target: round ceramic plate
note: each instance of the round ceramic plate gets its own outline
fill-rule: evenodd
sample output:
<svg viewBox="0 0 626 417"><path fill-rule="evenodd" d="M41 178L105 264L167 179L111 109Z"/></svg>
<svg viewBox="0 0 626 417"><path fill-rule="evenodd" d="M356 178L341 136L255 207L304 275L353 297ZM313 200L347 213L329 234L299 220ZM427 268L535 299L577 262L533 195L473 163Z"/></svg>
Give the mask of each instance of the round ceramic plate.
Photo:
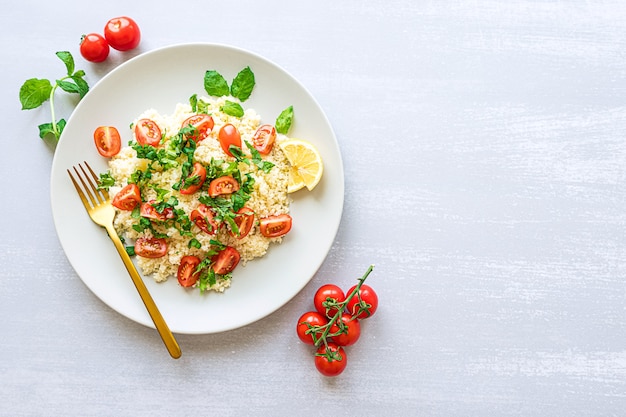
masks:
<svg viewBox="0 0 626 417"><path fill-rule="evenodd" d="M243 105L247 108L254 108L265 123L272 123L284 108L293 105L295 117L289 136L308 140L316 146L323 158L325 170L321 181L313 191L301 190L292 194L291 213L295 225L280 244L271 245L266 256L251 261L235 270L231 287L223 293L205 293L180 287L174 277L163 283L157 283L149 276L143 278L172 332L194 334L214 333L245 326L274 312L296 295L313 277L331 248L341 219L344 197L343 167L336 138L325 114L313 97L300 83L280 67L264 58L241 49L223 45L198 43L170 46L142 54L117 67L92 88L75 109L56 148L51 175L51 201L53 217L58 237L69 261L86 286L106 304L121 314L143 325L154 327L112 243L104 230L90 220L65 170L86 160L98 173L107 170L107 160L98 154L93 143L93 131L100 125L118 126L124 144L130 139L130 122L145 110L153 108L162 114L172 114L177 103L186 103L193 94L205 95L203 81L206 70L216 70L230 81L244 67L249 66L255 75L256 85L251 96Z"/></svg>

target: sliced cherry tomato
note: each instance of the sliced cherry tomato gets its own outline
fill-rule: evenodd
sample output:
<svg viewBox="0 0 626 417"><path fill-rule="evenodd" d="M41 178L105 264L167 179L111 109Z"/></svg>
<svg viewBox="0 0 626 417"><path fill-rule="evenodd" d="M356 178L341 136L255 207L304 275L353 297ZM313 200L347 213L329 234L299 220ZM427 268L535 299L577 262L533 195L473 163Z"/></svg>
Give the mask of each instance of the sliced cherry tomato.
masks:
<svg viewBox="0 0 626 417"><path fill-rule="evenodd" d="M273 238L282 236L289 232L291 228L292 224L292 219L290 215L286 214L270 216L260 219L260 231L262 235L269 238Z"/></svg>
<svg viewBox="0 0 626 417"><path fill-rule="evenodd" d="M341 346L348 346L354 344L359 339L361 332L359 320L348 314L342 314L341 319L342 325L338 325L336 322L331 325L329 332L330 338L336 343Z"/></svg>
<svg viewBox="0 0 626 417"><path fill-rule="evenodd" d="M218 254L214 256L213 261L214 262L213 267L214 272L219 275L224 275L234 270L238 263L240 259L240 254L234 247L228 246L225 249L221 250Z"/></svg>
<svg viewBox="0 0 626 417"><path fill-rule="evenodd" d="M215 214L212 208L204 204L200 204L197 209L194 209L190 214L190 220L196 224L201 230L208 234L213 235L217 233L219 226L218 222L215 219Z"/></svg>
<svg viewBox="0 0 626 417"><path fill-rule="evenodd" d="M200 163L197 162L193 164L193 170L187 178L183 180L183 184L179 191L182 194L189 195L194 193L201 189L203 184L206 179L206 168Z"/></svg>
<svg viewBox="0 0 626 417"><path fill-rule="evenodd" d="M107 42L104 37L96 33L90 33L82 37L80 43L80 52L84 59L93 63L103 62L108 57L110 50L109 44Z"/></svg>
<svg viewBox="0 0 626 417"><path fill-rule="evenodd" d="M97 151L104 157L111 157L119 153L121 146L121 139L118 130L112 126L99 126L94 132L94 140Z"/></svg>
<svg viewBox="0 0 626 417"><path fill-rule="evenodd" d="M238 229L238 233L236 233L231 230L228 231L232 236L236 238L241 239L248 235L253 225L254 221L254 211L247 207L243 207L238 210L235 216L234 221Z"/></svg>
<svg viewBox="0 0 626 417"><path fill-rule="evenodd" d="M161 238L138 238L135 243L134 248L136 255L147 258L159 258L164 256L167 252L167 243L165 239Z"/></svg>
<svg viewBox="0 0 626 417"><path fill-rule="evenodd" d="M333 342L328 342L327 345L322 344L318 349L315 356L315 365L319 372L325 376L332 377L339 375L344 371L347 365L347 356L345 350L340 346Z"/></svg>
<svg viewBox="0 0 626 417"><path fill-rule="evenodd" d="M338 310L337 304L342 303L346 297L342 289L336 285L332 284L324 284L316 292L314 296L314 305L316 310L321 314L330 318L334 317L337 314Z"/></svg>
<svg viewBox="0 0 626 417"><path fill-rule="evenodd" d="M209 190L208 190L210 197L214 198L221 195L231 194L239 190L240 187L238 182L234 178L230 176L222 176L211 181L209 185Z"/></svg>
<svg viewBox="0 0 626 417"><path fill-rule="evenodd" d="M378 307L378 297L375 291L370 286L363 284L360 288L358 294L355 294L348 302L346 307L349 314L359 319L365 319L374 315ZM353 292L356 287L356 285L349 289L347 293L348 295Z"/></svg>
<svg viewBox="0 0 626 417"><path fill-rule="evenodd" d="M226 124L220 128L218 135L219 142L224 152L228 155L232 157L233 156L229 149L231 145L241 148L242 144L240 134L235 126L231 124Z"/></svg>
<svg viewBox="0 0 626 417"><path fill-rule="evenodd" d="M136 22L131 18L123 16L110 19L105 26L104 31L105 38L112 48L121 51L127 51L133 49L139 45L141 37L140 29Z"/></svg>
<svg viewBox="0 0 626 417"><path fill-rule="evenodd" d="M204 140L209 134L212 130L214 126L214 120L210 115L206 114L197 114L188 118L182 123L181 128L183 128L190 125L194 127L196 131L186 136L196 142Z"/></svg>
<svg viewBox="0 0 626 417"><path fill-rule="evenodd" d="M139 119L135 125L134 130L137 142L141 145L150 145L154 147L158 146L161 140L161 131L158 125L153 120L149 119Z"/></svg>
<svg viewBox="0 0 626 417"><path fill-rule="evenodd" d="M299 338L302 342L310 345L314 345L324 331L325 330L321 328L329 322L323 315L315 311L311 311L303 314L298 320L296 327L296 331Z"/></svg>
<svg viewBox="0 0 626 417"><path fill-rule="evenodd" d="M150 201L142 203L140 207L140 215L145 218L152 220L165 221L165 220L174 218L174 213L172 207L165 207L160 213L155 206L156 202L155 200L150 200Z"/></svg>
<svg viewBox="0 0 626 417"><path fill-rule="evenodd" d="M276 137L276 130L274 126L266 124L259 127L255 133L252 138L252 143L255 149L259 151L259 153L266 155L270 153L273 147Z"/></svg>
<svg viewBox="0 0 626 417"><path fill-rule="evenodd" d="M137 205L141 203L141 198L140 191L139 187L135 184L131 183L122 188L114 197L111 204L121 210L132 211Z"/></svg>
<svg viewBox="0 0 626 417"><path fill-rule="evenodd" d="M201 261L197 256L189 255L182 257L181 262L178 268L177 275L177 279L181 286L186 287L190 287L194 285L197 281L200 275L200 271L196 271L197 268Z"/></svg>

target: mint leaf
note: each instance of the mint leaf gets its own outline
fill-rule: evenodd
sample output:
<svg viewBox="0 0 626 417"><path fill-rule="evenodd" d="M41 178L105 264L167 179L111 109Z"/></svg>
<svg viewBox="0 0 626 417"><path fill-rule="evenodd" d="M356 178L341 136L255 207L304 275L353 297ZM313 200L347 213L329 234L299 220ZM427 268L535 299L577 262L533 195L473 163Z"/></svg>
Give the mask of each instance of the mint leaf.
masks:
<svg viewBox="0 0 626 417"><path fill-rule="evenodd" d="M195 113L196 111L197 113L197 105L198 101L197 94L193 94L189 99L189 102L191 107L191 111Z"/></svg>
<svg viewBox="0 0 626 417"><path fill-rule="evenodd" d="M57 84L63 91L70 93L75 93L79 94L80 90L77 84L73 82L58 80L57 81L56 80Z"/></svg>
<svg viewBox="0 0 626 417"><path fill-rule="evenodd" d="M20 89L19 94L20 101L22 105L22 110L33 109L40 106L49 99L52 91L52 86L49 80L33 78L24 82Z"/></svg>
<svg viewBox="0 0 626 417"><path fill-rule="evenodd" d="M204 81L204 87L206 92L211 96L218 97L225 96L229 94L229 88L227 83L223 76L216 71L212 70L208 70L205 74Z"/></svg>
<svg viewBox="0 0 626 417"><path fill-rule="evenodd" d="M244 115L244 110L240 104L232 101L226 100L225 104L221 107L221 111L231 116L232 116L240 118Z"/></svg>
<svg viewBox="0 0 626 417"><path fill-rule="evenodd" d="M73 58L70 52L66 51L58 51L60 52L56 52L56 54L64 63L66 67L67 71L67 75L70 76L74 73L75 67L74 59Z"/></svg>
<svg viewBox="0 0 626 417"><path fill-rule="evenodd" d="M71 76L71 78L76 84L78 90L77 92L80 96L80 98L82 98L86 95L89 90L89 86L87 82L82 78L84 76L80 75L76 75L80 72L76 71L78 72Z"/></svg>
<svg viewBox="0 0 626 417"><path fill-rule="evenodd" d="M247 68L242 69L233 80L230 91L232 96L238 99L243 102L249 98L255 85L255 78L253 73L249 67L245 67Z"/></svg>
<svg viewBox="0 0 626 417"><path fill-rule="evenodd" d="M283 110L280 114L276 120L275 126L277 132L283 134L287 134L291 126L294 117L293 106L289 106L289 107Z"/></svg>
<svg viewBox="0 0 626 417"><path fill-rule="evenodd" d="M45 123L38 126L39 130L39 137L43 140L45 136L49 134L54 134L54 129L52 123Z"/></svg>

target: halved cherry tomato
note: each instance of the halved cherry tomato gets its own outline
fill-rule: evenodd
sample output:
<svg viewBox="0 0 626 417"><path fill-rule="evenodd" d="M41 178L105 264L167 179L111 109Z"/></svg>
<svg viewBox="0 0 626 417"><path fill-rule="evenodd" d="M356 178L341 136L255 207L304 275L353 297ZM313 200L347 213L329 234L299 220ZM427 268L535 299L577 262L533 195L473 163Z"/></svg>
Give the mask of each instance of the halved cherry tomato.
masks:
<svg viewBox="0 0 626 417"><path fill-rule="evenodd" d="M319 372L325 376L332 377L339 375L344 371L347 365L347 356L345 350L340 346L333 342L328 342L328 345L323 344L317 349L314 361L315 365Z"/></svg>
<svg viewBox="0 0 626 417"><path fill-rule="evenodd" d="M141 145L150 145L156 148L159 144L161 139L161 131L158 125L153 120L149 119L139 119L135 125L134 130L137 142Z"/></svg>
<svg viewBox="0 0 626 417"><path fill-rule="evenodd" d="M241 148L242 144L240 134L235 126L231 124L226 124L220 128L218 136L219 141L222 148L224 152L228 155L232 157L233 156L229 149L231 145Z"/></svg>
<svg viewBox="0 0 626 417"><path fill-rule="evenodd" d="M112 126L99 126L94 132L94 141L98 152L104 157L111 157L119 153L121 146L121 139L118 130Z"/></svg>
<svg viewBox="0 0 626 417"><path fill-rule="evenodd" d="M292 224L292 219L290 215L286 214L282 214L280 215L276 215L270 216L260 219L260 231L262 235L269 238L273 238L285 235L287 233L290 231Z"/></svg>
<svg viewBox="0 0 626 417"><path fill-rule="evenodd" d="M132 211L137 205L141 203L140 189L136 184L132 183L122 188L114 197L111 204L121 210Z"/></svg>
<svg viewBox="0 0 626 417"><path fill-rule="evenodd" d="M266 124L259 127L255 133L252 138L252 143L255 149L260 153L265 155L270 153L273 147L276 137L276 130L274 126Z"/></svg>
<svg viewBox="0 0 626 417"><path fill-rule="evenodd" d="M215 215L213 209L206 205L200 204L197 209L194 209L190 214L190 220L196 224L201 230L208 234L213 235L217 233L219 226L218 222L214 218Z"/></svg>
<svg viewBox="0 0 626 417"><path fill-rule="evenodd" d="M104 37L96 33L90 33L82 37L80 43L80 53L86 60L94 63L103 62L108 57L110 50L109 44L107 42Z"/></svg>
<svg viewBox="0 0 626 417"><path fill-rule="evenodd" d="M348 302L346 307L348 313L360 319L365 319L371 317L376 311L378 307L378 297L375 291L370 286L362 284L357 294L354 295ZM353 292L356 287L356 285L349 289L347 293L348 295Z"/></svg>
<svg viewBox="0 0 626 417"><path fill-rule="evenodd" d="M236 238L241 239L248 235L253 225L254 221L254 211L247 207L243 207L237 211L234 221L238 229L238 233L236 233L231 230L228 231L232 236Z"/></svg>
<svg viewBox="0 0 626 417"><path fill-rule="evenodd" d="M177 275L177 279L181 286L186 287L190 287L194 285L198 280L201 272L196 270L201 261L197 256L188 255L182 257L181 262L178 268Z"/></svg>
<svg viewBox="0 0 626 417"><path fill-rule="evenodd" d="M335 316L339 310L336 304L342 303L346 297L343 291L339 286L332 284L323 284L316 292L313 299L315 308L320 314L331 318Z"/></svg>
<svg viewBox="0 0 626 417"><path fill-rule="evenodd" d="M341 346L348 346L354 344L359 339L361 332L359 320L355 318L353 319L350 314L343 314L341 317L342 326L338 325L336 322L330 327L329 334L340 333L331 337L334 342Z"/></svg>
<svg viewBox="0 0 626 417"><path fill-rule="evenodd" d="M110 19L105 26L104 31L105 38L112 48L121 51L127 51L136 48L140 42L141 37L140 30L136 22L132 19L128 17L123 16Z"/></svg>
<svg viewBox="0 0 626 417"><path fill-rule="evenodd" d="M136 255L147 258L159 258L164 256L167 252L167 241L163 238L138 238L135 243L134 248Z"/></svg>
<svg viewBox="0 0 626 417"><path fill-rule="evenodd" d="M314 345L316 340L320 337L324 330L320 328L324 326L329 322L321 313L315 311L311 311L303 314L298 320L296 327L296 331L299 338L303 343Z"/></svg>
<svg viewBox="0 0 626 417"><path fill-rule="evenodd" d="M231 194L239 190L240 187L238 182L233 177L229 176L222 176L211 181L209 185L209 190L208 190L210 197L214 198L220 195Z"/></svg>
<svg viewBox="0 0 626 417"><path fill-rule="evenodd" d="M219 275L224 275L234 270L238 263L240 259L240 254L234 247L228 246L213 257L213 263L214 261L213 268L214 272Z"/></svg>
<svg viewBox="0 0 626 417"><path fill-rule="evenodd" d="M212 130L214 126L214 120L210 115L206 114L197 114L188 118L182 123L181 128L183 128L191 124L195 129L194 133L188 135L187 137L197 142L204 140L209 134Z"/></svg>
<svg viewBox="0 0 626 417"><path fill-rule="evenodd" d="M142 203L140 207L140 215L145 218L152 220L165 221L165 220L174 218L174 213L172 207L165 207L160 213L155 206L156 202L155 200L150 200L150 201Z"/></svg>
<svg viewBox="0 0 626 417"><path fill-rule="evenodd" d="M197 162L193 164L193 169L187 178L183 180L183 184L179 191L182 194L189 195L194 193L201 189L203 184L206 179L206 168L200 163Z"/></svg>

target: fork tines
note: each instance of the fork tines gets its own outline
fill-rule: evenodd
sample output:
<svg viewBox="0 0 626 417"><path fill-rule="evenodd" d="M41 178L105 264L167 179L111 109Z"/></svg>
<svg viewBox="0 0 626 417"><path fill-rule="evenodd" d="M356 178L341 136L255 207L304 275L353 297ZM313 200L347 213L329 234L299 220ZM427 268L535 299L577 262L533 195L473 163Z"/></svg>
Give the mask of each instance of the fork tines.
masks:
<svg viewBox="0 0 626 417"><path fill-rule="evenodd" d="M108 192L104 189L98 187L99 179L93 170L85 160L83 164L87 167L87 171L83 168L82 164L79 163L80 173L76 166L72 167L75 173L83 187L80 186L69 169L67 171L84 205L94 207L104 203L109 200Z"/></svg>

